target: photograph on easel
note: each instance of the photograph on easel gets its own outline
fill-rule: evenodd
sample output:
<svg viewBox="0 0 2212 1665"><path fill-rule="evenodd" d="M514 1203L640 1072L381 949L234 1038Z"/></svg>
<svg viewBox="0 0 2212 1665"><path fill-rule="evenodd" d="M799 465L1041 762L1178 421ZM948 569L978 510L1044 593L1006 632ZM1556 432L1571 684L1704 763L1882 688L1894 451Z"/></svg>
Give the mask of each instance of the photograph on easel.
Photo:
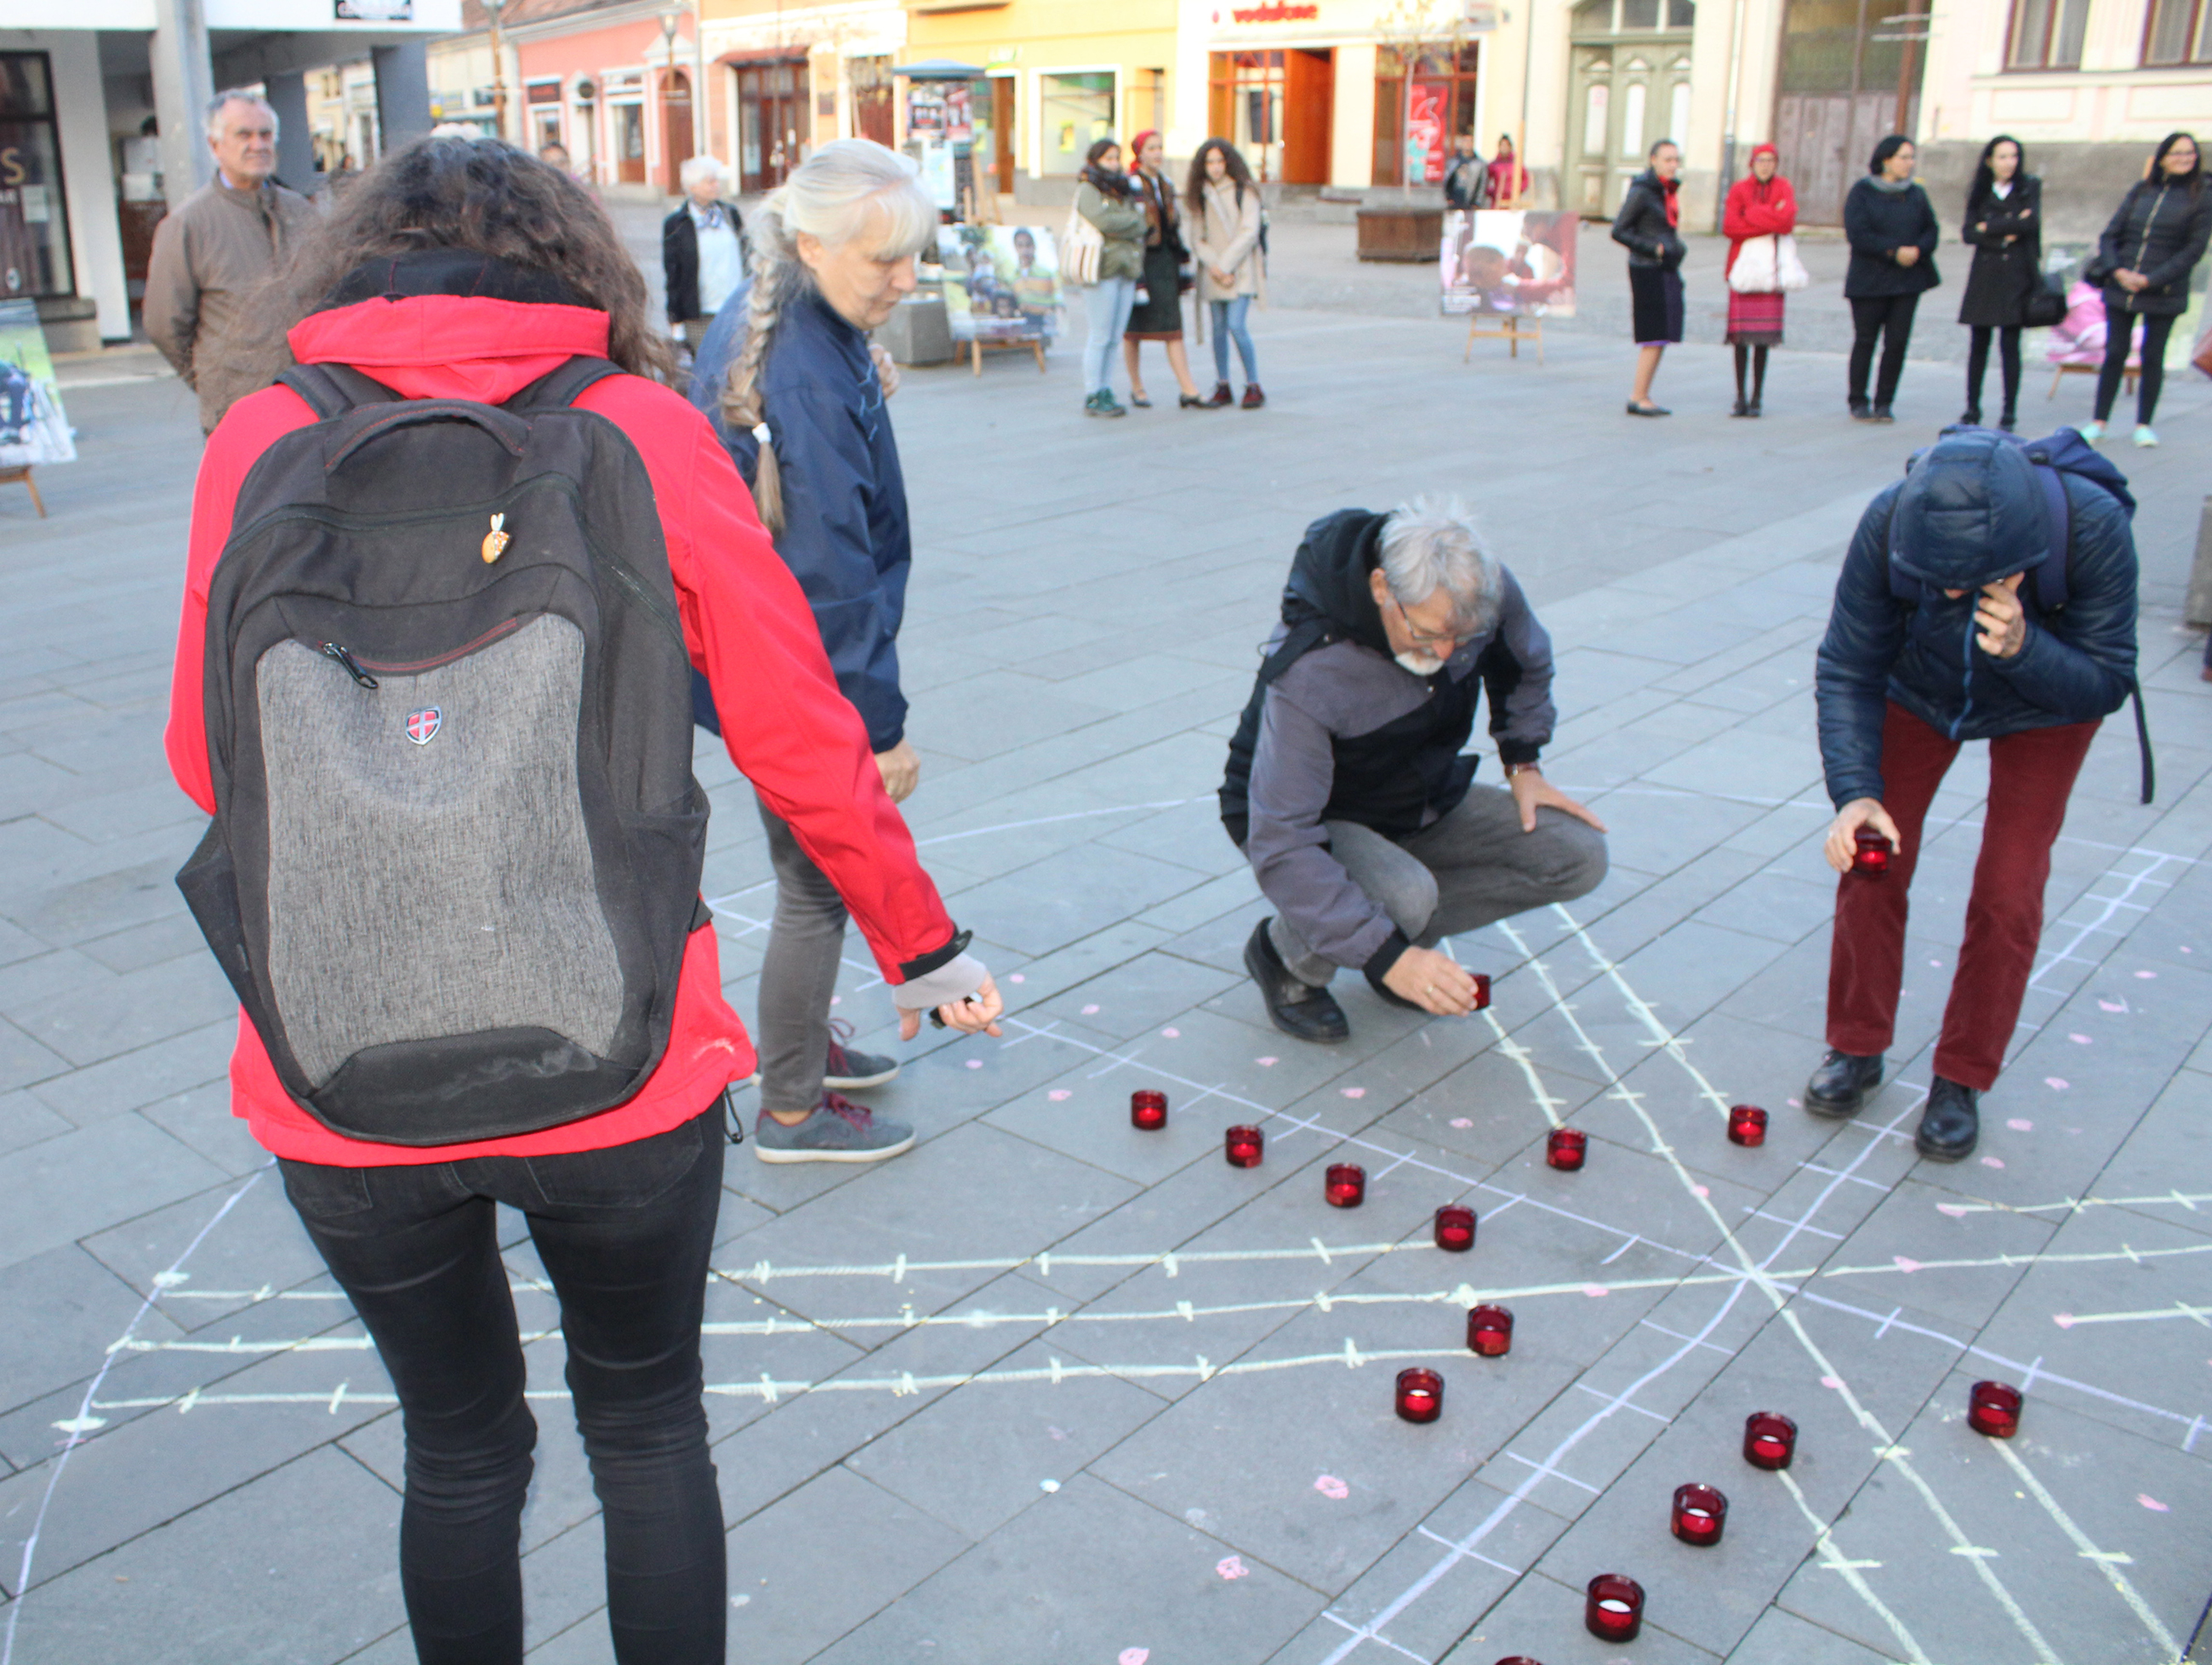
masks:
<svg viewBox="0 0 2212 1665"><path fill-rule="evenodd" d="M0 301L0 471L73 461L76 458L71 432L63 408L53 368L33 301Z"/></svg>
<svg viewBox="0 0 2212 1665"><path fill-rule="evenodd" d="M1575 260L1578 216L1571 213L1479 210L1449 211L1444 215L1439 262L1443 311L1452 315L1475 313L1521 318L1568 317L1575 315Z"/></svg>
<svg viewBox="0 0 2212 1665"><path fill-rule="evenodd" d="M956 342L1015 343L1054 340L1059 332L1062 300L1058 273L1056 241L1044 228L963 224L943 228L939 231L939 252L945 272L944 297L951 337Z"/></svg>

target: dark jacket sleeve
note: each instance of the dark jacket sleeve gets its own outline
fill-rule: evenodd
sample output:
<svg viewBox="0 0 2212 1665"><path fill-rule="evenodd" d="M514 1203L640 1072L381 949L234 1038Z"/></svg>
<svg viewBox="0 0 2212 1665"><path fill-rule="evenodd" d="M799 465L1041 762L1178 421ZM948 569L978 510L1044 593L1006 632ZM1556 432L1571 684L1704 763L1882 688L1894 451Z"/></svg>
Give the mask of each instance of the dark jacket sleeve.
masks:
<svg viewBox="0 0 2212 1665"><path fill-rule="evenodd" d="M1918 223L1911 240L1920 252L1921 263L1932 273L1932 258L1940 242L1940 223L1931 201L1924 189L1916 186L1913 191L1918 205Z"/></svg>
<svg viewBox="0 0 2212 1665"><path fill-rule="evenodd" d="M2002 250L2008 236L2027 241L2039 241L2040 222L2039 181L2031 176L2019 180L2011 196L2002 201L1991 197L1967 204L1961 232L1963 240L1971 245Z"/></svg>
<svg viewBox="0 0 2212 1665"><path fill-rule="evenodd" d="M1612 239L1636 254L1664 265L1678 264L1686 249L1666 222L1663 204L1656 201L1649 187L1640 179L1632 185L1611 229Z"/></svg>
<svg viewBox="0 0 2212 1665"><path fill-rule="evenodd" d="M1870 191L1861 180L1847 191L1844 216L1846 240L1855 253L1878 259L1887 259L1894 246L1882 235L1874 222Z"/></svg>
<svg viewBox="0 0 2212 1665"><path fill-rule="evenodd" d="M2140 185L2130 188L2100 236L2094 269L2100 277L2108 278L2111 273L2122 268L2125 264L2122 250L2128 224L2137 194L2142 188Z"/></svg>
<svg viewBox="0 0 2212 1665"><path fill-rule="evenodd" d="M2142 273L2149 289L2161 289L2179 284L2205 254L2209 238L2212 240L2212 189L2201 191L2186 222L2181 243L2172 254Z"/></svg>
<svg viewBox="0 0 2212 1665"><path fill-rule="evenodd" d="M2110 714L2124 703L2136 678L2138 563L2129 520L2103 489L2068 479L2066 483L2072 520L2067 603L2056 629L2043 627L2031 610L2022 651L2008 660L1978 657L2004 677L2020 698L2069 721L2091 721Z"/></svg>
<svg viewBox="0 0 2212 1665"><path fill-rule="evenodd" d="M1553 735L1557 715L1551 695L1554 663L1550 637L1529 607L1517 581L1510 572L1504 575L1504 592L1498 632L1478 661L1490 708L1490 729L1504 764L1535 762Z"/></svg>
<svg viewBox="0 0 2212 1665"><path fill-rule="evenodd" d="M1876 495L1862 516L1839 574L1827 631L1817 655L1815 690L1818 734L1826 784L1836 808L1861 798L1882 798L1881 744L1890 675L1905 639L1905 612L1890 592L1887 550L1888 527L1901 483Z"/></svg>
<svg viewBox="0 0 2212 1665"><path fill-rule="evenodd" d="M682 322L700 316L697 284L698 265L696 232L687 209L680 207L664 220L662 244L667 315L672 322Z"/></svg>

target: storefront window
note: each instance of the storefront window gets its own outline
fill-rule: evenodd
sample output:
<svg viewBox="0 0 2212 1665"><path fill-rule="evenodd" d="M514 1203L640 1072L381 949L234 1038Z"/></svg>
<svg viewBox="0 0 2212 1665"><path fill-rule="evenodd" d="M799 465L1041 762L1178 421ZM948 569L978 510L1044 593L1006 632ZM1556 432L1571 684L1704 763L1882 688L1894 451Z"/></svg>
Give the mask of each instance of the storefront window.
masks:
<svg viewBox="0 0 2212 1665"><path fill-rule="evenodd" d="M1425 50L1413 59L1410 94L1407 76L1409 54L1386 47L1376 53L1373 180L1378 185L1441 184L1455 136L1474 133L1480 46L1471 44L1455 49L1439 47Z"/></svg>
<svg viewBox="0 0 2212 1665"><path fill-rule="evenodd" d="M1080 172L1088 147L1098 138L1114 136L1114 76L1110 72L1041 76L1041 171L1044 175L1072 176Z"/></svg>
<svg viewBox="0 0 2212 1665"><path fill-rule="evenodd" d="M42 52L0 52L0 300L74 294L49 60Z"/></svg>

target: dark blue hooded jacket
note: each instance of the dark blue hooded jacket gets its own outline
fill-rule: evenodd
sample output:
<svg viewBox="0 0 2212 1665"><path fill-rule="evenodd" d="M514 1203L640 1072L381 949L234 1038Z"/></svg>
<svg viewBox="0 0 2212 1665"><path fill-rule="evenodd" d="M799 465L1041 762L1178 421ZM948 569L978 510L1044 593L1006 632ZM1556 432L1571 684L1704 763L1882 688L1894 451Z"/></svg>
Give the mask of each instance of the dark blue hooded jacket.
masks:
<svg viewBox="0 0 2212 1665"><path fill-rule="evenodd" d="M1835 805L1882 795L1881 741L1887 702L1894 702L1953 740L1975 739L2100 719L2120 708L2135 683L2137 562L2127 513L2107 489L2069 473L2061 473L2071 516L2071 559L2063 549L2051 557L2067 561L2067 604L2048 619L2040 616L2032 574L2018 592L2027 615L2025 646L2008 661L1990 657L1975 641L1974 605L1978 586L2040 564L2051 542L2040 483L2021 447L1996 434L1949 434L1918 460L1903 482L1878 494L1863 516L1839 576L1827 633L1819 652L1816 680L1819 734L1827 786ZM1893 593L1887 551L1894 513L1899 569L1925 586L1922 599L1906 602Z"/></svg>
<svg viewBox="0 0 2212 1665"><path fill-rule="evenodd" d="M781 307L762 375L763 409L777 454L786 521L774 545L797 577L815 615L839 687L863 719L874 751L889 751L902 739L907 703L900 690L896 643L911 562L910 527L898 453L866 338L811 290ZM744 343L750 281L722 307L698 349L689 398L709 419L749 486L755 477L759 447L750 432L732 432L719 410L729 365Z"/></svg>

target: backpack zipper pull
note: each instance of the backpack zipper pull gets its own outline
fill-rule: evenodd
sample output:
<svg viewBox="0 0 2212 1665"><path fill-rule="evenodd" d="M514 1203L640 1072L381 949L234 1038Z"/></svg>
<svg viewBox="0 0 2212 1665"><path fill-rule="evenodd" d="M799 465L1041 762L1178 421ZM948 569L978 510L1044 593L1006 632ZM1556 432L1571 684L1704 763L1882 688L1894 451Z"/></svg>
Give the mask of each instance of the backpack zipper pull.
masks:
<svg viewBox="0 0 2212 1665"><path fill-rule="evenodd" d="M333 641L325 641L319 644L319 649L325 655L337 661L361 688L375 690L380 685L377 678L364 670L347 648Z"/></svg>

